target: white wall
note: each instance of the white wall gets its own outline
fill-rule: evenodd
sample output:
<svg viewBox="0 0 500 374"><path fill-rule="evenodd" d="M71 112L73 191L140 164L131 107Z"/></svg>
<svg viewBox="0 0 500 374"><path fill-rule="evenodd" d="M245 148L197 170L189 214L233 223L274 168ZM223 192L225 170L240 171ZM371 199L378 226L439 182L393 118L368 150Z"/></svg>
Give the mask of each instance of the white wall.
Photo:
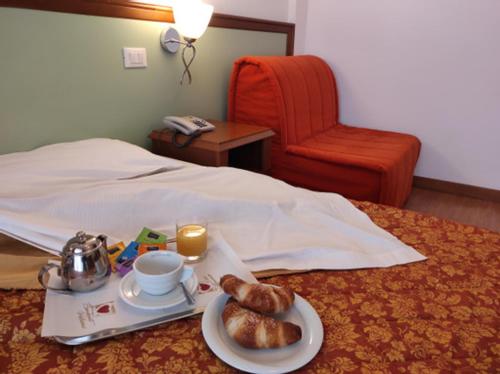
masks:
<svg viewBox="0 0 500 374"><path fill-rule="evenodd" d="M288 22L290 10L292 13L292 17L294 17L294 9L290 9L289 0L208 0L202 0L206 3L214 5L214 11L218 13L234 15L255 18L265 19L286 22ZM132 0L130 1L171 6L176 1L183 1L181 0ZM290 0L291 1L295 2L295 0Z"/></svg>
<svg viewBox="0 0 500 374"><path fill-rule="evenodd" d="M333 67L339 88L341 108L341 119L344 123L373 128L405 132L417 135L424 144L415 175L490 188L500 189L500 0L388 0L366 1L338 0L298 0L296 4L296 53L316 54L324 58Z"/></svg>
<svg viewBox="0 0 500 374"><path fill-rule="evenodd" d="M297 22L296 21L297 5L297 0L288 0L288 22L293 23Z"/></svg>
<svg viewBox="0 0 500 374"><path fill-rule="evenodd" d="M288 0L203 0L207 3L214 5L216 13L228 14L247 17L273 20L285 22L288 22L288 16L289 10L288 5Z"/></svg>

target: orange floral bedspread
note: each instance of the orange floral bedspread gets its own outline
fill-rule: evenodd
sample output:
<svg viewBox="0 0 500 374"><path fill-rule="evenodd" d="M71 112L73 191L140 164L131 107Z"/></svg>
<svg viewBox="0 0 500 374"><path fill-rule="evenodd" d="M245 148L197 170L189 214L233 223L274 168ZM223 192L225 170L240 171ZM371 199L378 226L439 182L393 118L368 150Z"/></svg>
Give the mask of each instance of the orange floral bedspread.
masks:
<svg viewBox="0 0 500 374"><path fill-rule="evenodd" d="M270 283L290 286L313 305L321 317L325 331L324 343L318 355L300 371L311 373L337 373L362 372L369 373L500 372L499 308L500 234L411 212L369 203L355 203L379 225L428 256L428 261L390 268L350 271L319 271L303 274L269 278ZM19 373L211 373L227 373L235 371L221 361L209 350L202 337L199 317L178 321L108 340L77 347L68 347L40 337L44 291L0 291L0 372Z"/></svg>

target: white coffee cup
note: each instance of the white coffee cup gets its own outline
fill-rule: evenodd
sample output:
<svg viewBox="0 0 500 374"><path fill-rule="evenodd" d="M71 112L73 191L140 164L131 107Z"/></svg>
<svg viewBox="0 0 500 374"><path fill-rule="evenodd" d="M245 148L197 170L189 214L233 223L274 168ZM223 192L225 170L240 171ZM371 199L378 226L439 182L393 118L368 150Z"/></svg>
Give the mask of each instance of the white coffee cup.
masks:
<svg viewBox="0 0 500 374"><path fill-rule="evenodd" d="M193 269L189 267L184 267L184 258L176 253L169 251L155 251L143 254L136 259L133 266L136 281L140 288L145 292L152 295L163 295L173 290L178 286L180 282L189 279L193 273Z"/></svg>

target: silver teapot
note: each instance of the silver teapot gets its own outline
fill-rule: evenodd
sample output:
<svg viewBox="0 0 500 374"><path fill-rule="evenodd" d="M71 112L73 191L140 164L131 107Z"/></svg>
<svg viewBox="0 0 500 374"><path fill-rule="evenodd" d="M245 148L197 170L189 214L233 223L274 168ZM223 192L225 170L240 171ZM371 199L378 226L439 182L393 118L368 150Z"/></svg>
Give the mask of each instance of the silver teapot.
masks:
<svg viewBox="0 0 500 374"><path fill-rule="evenodd" d="M94 290L104 285L109 278L111 273L111 266L108 257L106 241L106 236L100 235L95 237L80 230L73 239L72 237L65 245L62 252L61 265L49 264L43 266L40 270L38 277L39 282L45 289L49 289L57 291L72 291L85 292ZM49 281L50 277L49 272L53 268L57 268L59 276L65 287L61 288L49 287Z"/></svg>

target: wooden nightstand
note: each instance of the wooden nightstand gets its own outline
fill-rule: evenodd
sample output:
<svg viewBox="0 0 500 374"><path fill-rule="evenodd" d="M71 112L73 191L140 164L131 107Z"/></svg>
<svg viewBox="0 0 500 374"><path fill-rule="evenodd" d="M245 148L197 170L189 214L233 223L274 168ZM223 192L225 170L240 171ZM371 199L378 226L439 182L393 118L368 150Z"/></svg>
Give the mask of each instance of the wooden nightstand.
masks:
<svg viewBox="0 0 500 374"><path fill-rule="evenodd" d="M214 121L210 120L217 128L213 131L204 133L185 148L178 148L171 143L172 133L165 129L153 130L149 136L153 144L153 153L206 166L231 166L268 174L270 167L270 161L271 139L274 133L270 128L240 123ZM185 137L179 134L178 141L183 142Z"/></svg>

